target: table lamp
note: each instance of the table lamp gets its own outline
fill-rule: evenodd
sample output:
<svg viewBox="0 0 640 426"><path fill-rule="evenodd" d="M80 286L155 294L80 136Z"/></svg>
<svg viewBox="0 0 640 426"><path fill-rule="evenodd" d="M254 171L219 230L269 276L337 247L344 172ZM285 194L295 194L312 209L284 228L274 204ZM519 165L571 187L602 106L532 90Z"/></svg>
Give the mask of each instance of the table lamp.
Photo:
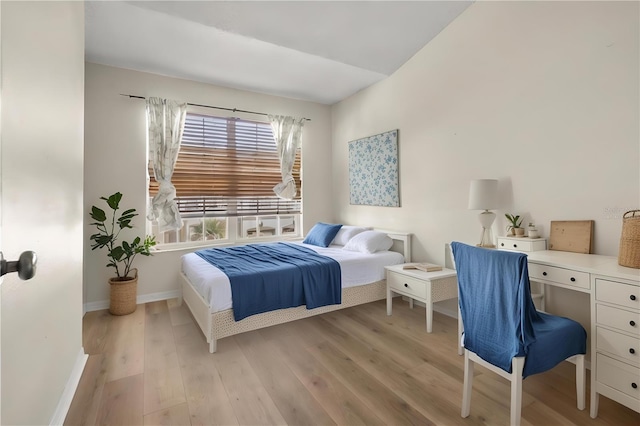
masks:
<svg viewBox="0 0 640 426"><path fill-rule="evenodd" d="M479 220L482 226L482 232L479 247L495 248L491 228L496 216L490 209L494 209L497 204L497 188L498 180L492 179L477 179L471 181L469 195L469 202L468 209L475 210L485 210L479 214Z"/></svg>

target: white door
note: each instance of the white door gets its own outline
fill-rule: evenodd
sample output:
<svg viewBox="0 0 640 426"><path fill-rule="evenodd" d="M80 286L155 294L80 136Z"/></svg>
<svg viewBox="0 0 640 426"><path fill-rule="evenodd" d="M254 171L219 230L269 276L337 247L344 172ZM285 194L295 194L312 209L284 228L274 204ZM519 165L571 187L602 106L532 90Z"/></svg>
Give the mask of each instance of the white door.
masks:
<svg viewBox="0 0 640 426"><path fill-rule="evenodd" d="M16 273L7 274L0 288L2 294L1 405L0 424L61 424L74 392L74 379L80 377L85 359L82 343L82 296L83 212L84 2L70 1L40 2L0 1L1 21L0 148L1 152L2 246L6 260L16 262L24 250L34 250L38 255L38 274L30 281L21 281Z"/></svg>

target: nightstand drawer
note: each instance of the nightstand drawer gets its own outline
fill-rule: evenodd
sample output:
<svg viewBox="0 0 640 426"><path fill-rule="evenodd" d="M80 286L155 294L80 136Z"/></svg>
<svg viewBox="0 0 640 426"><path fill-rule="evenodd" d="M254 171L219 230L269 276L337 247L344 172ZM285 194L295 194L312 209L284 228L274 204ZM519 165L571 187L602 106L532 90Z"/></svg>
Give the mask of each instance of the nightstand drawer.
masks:
<svg viewBox="0 0 640 426"><path fill-rule="evenodd" d="M640 287L608 280L598 278L595 280L596 300L615 304L634 309L640 309Z"/></svg>
<svg viewBox="0 0 640 426"><path fill-rule="evenodd" d="M640 313L629 311L600 304L597 304L596 309L596 323L604 325L637 335L640 335Z"/></svg>
<svg viewBox="0 0 640 426"><path fill-rule="evenodd" d="M389 272L387 277L389 287L393 290L404 294L408 296L423 300L426 300L427 294L425 282L415 278L392 272Z"/></svg>
<svg viewBox="0 0 640 426"><path fill-rule="evenodd" d="M522 252L530 252L535 251L546 250L546 239L542 238L533 239L527 238L503 237L498 237L497 244L497 248L503 250L515 251Z"/></svg>
<svg viewBox="0 0 640 426"><path fill-rule="evenodd" d="M622 334L617 332L597 327L596 338L596 351L604 351L616 356L627 360L637 366L640 365L640 339Z"/></svg>
<svg viewBox="0 0 640 426"><path fill-rule="evenodd" d="M534 263L530 263L528 266L530 277L535 279L546 280L565 285L587 289L590 289L590 281L588 273L571 270L552 266L542 265Z"/></svg>
<svg viewBox="0 0 640 426"><path fill-rule="evenodd" d="M629 365L610 358L601 354L596 354L597 372L597 381L613 388L636 399L640 400L640 368Z"/></svg>

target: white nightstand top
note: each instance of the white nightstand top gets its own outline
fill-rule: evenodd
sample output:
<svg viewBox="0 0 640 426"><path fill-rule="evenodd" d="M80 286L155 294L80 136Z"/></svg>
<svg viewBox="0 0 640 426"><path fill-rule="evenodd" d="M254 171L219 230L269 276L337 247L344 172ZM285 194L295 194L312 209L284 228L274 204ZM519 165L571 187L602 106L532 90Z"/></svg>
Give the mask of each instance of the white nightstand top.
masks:
<svg viewBox="0 0 640 426"><path fill-rule="evenodd" d="M446 278L456 276L456 271L451 269L444 268L440 271L428 272L416 269L403 269L403 264L387 266L385 268L386 270L405 275L414 277L420 279L433 279Z"/></svg>

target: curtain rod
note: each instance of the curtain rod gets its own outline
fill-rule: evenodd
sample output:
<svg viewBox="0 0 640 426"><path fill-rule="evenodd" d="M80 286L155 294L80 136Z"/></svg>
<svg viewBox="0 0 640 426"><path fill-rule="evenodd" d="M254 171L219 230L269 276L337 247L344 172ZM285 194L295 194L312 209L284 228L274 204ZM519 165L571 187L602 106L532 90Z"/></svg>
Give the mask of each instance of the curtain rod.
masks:
<svg viewBox="0 0 640 426"><path fill-rule="evenodd" d="M258 115L267 116L270 114L264 113L238 109L206 105L201 104L187 103L187 105L192 106L208 108L237 112L253 114ZM130 98L143 99L147 100L145 97L141 96L126 94L120 94L121 96L125 96ZM311 121L311 119L305 118L301 118L307 121Z"/></svg>

